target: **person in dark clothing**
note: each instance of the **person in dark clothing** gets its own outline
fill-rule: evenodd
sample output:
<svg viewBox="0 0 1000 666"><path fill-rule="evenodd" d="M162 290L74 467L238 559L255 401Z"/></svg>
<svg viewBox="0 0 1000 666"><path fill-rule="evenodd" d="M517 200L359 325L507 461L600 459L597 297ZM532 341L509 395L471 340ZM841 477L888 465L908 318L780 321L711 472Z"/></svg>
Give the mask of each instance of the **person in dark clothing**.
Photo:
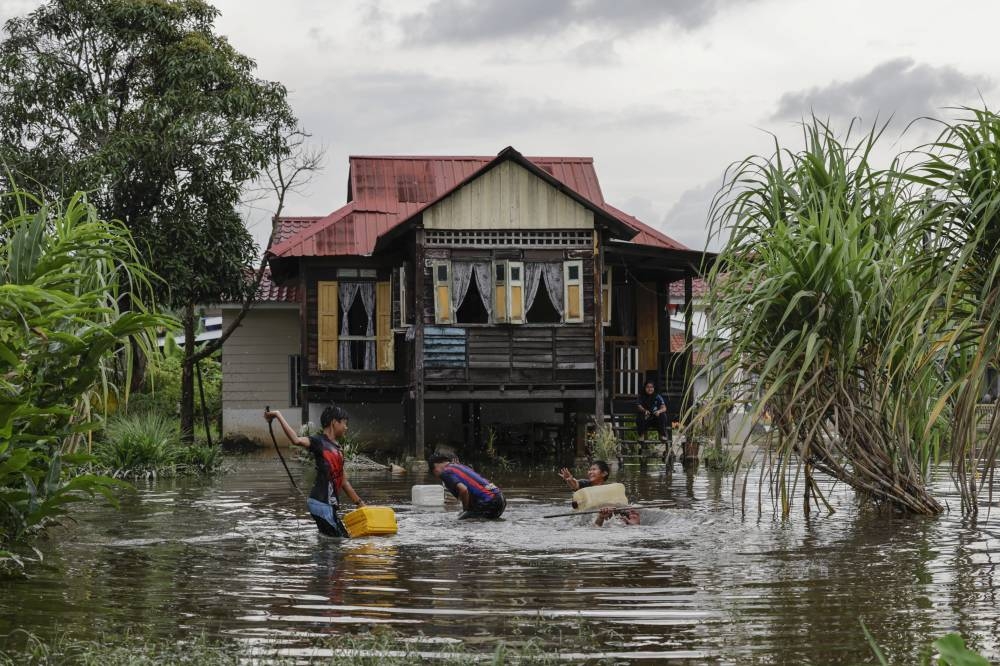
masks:
<svg viewBox="0 0 1000 666"><path fill-rule="evenodd" d="M354 503L360 507L365 505L348 480L344 467L344 456L338 440L346 434L348 427L348 415L342 407L330 405L321 414L322 434L306 437L297 435L279 411L265 411L265 420L277 419L284 433L291 443L308 449L314 460L316 468L316 479L307 501L307 506L321 533L328 536L349 537L348 533L338 514L339 504L339 494L342 489Z"/></svg>
<svg viewBox="0 0 1000 666"><path fill-rule="evenodd" d="M573 491L588 487L602 485L607 482L610 472L610 468L606 461L600 460L595 460L588 469L587 478L581 479L576 479L567 467L562 468L559 472L560 476Z"/></svg>
<svg viewBox="0 0 1000 666"><path fill-rule="evenodd" d="M463 511L458 519L477 518L498 519L505 510L506 503L500 488L477 473L470 467L452 461L450 457L439 453L431 455L428 459L428 468L430 473L441 481L447 490L462 502Z"/></svg>
<svg viewBox="0 0 1000 666"><path fill-rule="evenodd" d="M664 398L655 391L655 384L651 381L647 381L644 386L644 390L636 404L637 408L636 431L640 440L645 439L645 434L651 424L656 428L662 440L667 440L670 430L670 426L667 415L667 406Z"/></svg>

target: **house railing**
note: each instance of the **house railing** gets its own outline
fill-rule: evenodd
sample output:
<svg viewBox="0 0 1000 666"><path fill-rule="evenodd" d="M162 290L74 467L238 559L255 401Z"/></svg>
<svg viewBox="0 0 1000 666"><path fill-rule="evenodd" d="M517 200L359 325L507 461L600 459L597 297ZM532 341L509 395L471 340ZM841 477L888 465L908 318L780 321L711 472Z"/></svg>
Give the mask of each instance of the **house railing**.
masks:
<svg viewBox="0 0 1000 666"><path fill-rule="evenodd" d="M635 337L627 336L606 336L605 340L606 344L606 353L609 365L609 375L613 398L628 398L638 396L643 378L643 374L639 367L639 349Z"/></svg>

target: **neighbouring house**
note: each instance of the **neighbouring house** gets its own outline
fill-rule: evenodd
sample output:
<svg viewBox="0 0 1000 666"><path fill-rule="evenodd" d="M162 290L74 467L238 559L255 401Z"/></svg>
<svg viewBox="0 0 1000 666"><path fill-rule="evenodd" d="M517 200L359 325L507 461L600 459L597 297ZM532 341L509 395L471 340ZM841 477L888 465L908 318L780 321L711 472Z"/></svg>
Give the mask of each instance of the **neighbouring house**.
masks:
<svg viewBox="0 0 1000 666"><path fill-rule="evenodd" d="M690 353L671 344L670 285L678 282L692 304L692 281L712 257L688 248L605 202L591 158L527 157L509 147L494 157L351 156L346 204L323 218L279 218L276 239L268 251L271 284L268 291L224 348L224 427L228 433L258 419L263 402L299 411L300 419L316 422L324 404L344 403L351 413L351 430L419 458L440 444L479 442L492 437L510 446L547 436L551 442L581 441L585 424L619 410L630 410L645 378L652 378L665 390L676 416L692 371ZM694 308L683 307L690 324Z"/></svg>

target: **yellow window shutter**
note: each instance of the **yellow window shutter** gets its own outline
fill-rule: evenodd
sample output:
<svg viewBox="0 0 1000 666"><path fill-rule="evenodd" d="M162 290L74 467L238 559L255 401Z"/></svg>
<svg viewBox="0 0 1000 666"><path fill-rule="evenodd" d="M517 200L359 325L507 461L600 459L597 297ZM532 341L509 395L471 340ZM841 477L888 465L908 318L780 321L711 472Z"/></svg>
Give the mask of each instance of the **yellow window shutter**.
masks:
<svg viewBox="0 0 1000 666"><path fill-rule="evenodd" d="M394 341L391 318L391 284L388 280L376 283L376 296L375 300L376 314L376 324L377 370L394 370Z"/></svg>
<svg viewBox="0 0 1000 666"><path fill-rule="evenodd" d="M338 281L319 281L318 286L318 304L317 315L318 325L318 366L321 371L338 370L338 320L339 316L338 287Z"/></svg>

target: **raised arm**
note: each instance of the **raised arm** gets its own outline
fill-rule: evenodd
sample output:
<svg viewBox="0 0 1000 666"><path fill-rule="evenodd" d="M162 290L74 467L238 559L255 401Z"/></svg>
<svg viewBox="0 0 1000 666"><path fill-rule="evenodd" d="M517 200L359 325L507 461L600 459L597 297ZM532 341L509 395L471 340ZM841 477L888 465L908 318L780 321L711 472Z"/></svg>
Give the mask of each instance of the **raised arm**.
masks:
<svg viewBox="0 0 1000 666"><path fill-rule="evenodd" d="M309 447L309 437L298 436L290 425L277 409L272 411L265 411L264 416L267 421L270 422L275 419L277 420L287 438L292 444L304 447Z"/></svg>
<svg viewBox="0 0 1000 666"><path fill-rule="evenodd" d="M579 482L568 469L564 467L559 470L559 475L566 483L574 491L579 490Z"/></svg>

